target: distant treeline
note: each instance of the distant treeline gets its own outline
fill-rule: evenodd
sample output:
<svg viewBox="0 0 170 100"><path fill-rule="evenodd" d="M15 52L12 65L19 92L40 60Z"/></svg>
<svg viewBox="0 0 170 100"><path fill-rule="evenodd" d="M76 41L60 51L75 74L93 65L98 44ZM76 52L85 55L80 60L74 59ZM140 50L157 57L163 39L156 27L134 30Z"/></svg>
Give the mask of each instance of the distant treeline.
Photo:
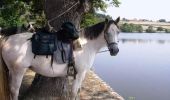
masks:
<svg viewBox="0 0 170 100"><path fill-rule="evenodd" d="M143 32L150 33L154 33L159 32L170 33L170 29L166 29L162 27L158 27L148 26L145 30L142 25L138 25L130 23L131 24L125 23L123 24L121 24L120 27L121 31L127 33L136 33L134 32L143 33Z"/></svg>
<svg viewBox="0 0 170 100"><path fill-rule="evenodd" d="M143 27L140 25L138 25L125 23L121 25L120 24L120 28L122 32L137 32L142 33L143 31Z"/></svg>
<svg viewBox="0 0 170 100"><path fill-rule="evenodd" d="M143 19L138 19L136 18L132 19L122 18L122 21L138 21L149 22L153 22L153 20ZM166 21L166 19L161 19L157 20L157 22L161 22L170 23L170 21Z"/></svg>

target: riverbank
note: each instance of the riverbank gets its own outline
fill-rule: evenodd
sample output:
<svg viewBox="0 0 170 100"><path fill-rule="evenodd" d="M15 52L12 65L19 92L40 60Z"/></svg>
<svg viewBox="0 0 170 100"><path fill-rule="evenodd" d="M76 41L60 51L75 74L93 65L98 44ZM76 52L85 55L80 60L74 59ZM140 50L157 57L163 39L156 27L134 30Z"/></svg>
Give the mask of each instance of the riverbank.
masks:
<svg viewBox="0 0 170 100"><path fill-rule="evenodd" d="M170 23L166 22L162 22L150 21L122 21L119 23L124 24L125 23L129 24L142 25L144 27L152 26L155 27L162 27L168 29L170 29Z"/></svg>
<svg viewBox="0 0 170 100"><path fill-rule="evenodd" d="M86 76L84 81L82 85L81 92L80 94L81 100L125 100L122 97L111 88L100 78L92 71L89 71ZM25 75L23 81L21 89L21 94L27 90L30 85L32 81L35 74L34 72L30 71L28 71Z"/></svg>
<svg viewBox="0 0 170 100"><path fill-rule="evenodd" d="M170 33L170 23L166 22L162 22L146 21L136 21L138 20L134 21L130 21L131 20L127 21L121 21L120 24L120 28L122 32L136 32L143 33L141 32L148 33Z"/></svg>

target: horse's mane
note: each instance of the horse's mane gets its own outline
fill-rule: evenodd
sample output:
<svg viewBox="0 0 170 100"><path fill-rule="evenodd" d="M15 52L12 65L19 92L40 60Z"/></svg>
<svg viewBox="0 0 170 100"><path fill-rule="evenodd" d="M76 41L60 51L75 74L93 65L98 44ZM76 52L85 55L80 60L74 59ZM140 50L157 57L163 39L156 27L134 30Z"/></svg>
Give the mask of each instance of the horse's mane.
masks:
<svg viewBox="0 0 170 100"><path fill-rule="evenodd" d="M92 40L97 38L102 32L104 29L105 25L105 21L103 22L101 22L92 26L88 27L84 29L84 34L85 38ZM107 28L112 24L116 22L114 20L110 20L107 25L106 28Z"/></svg>
<svg viewBox="0 0 170 100"><path fill-rule="evenodd" d="M84 34L85 38L92 40L97 38L102 32L104 30L105 22L101 22L99 23L89 27L86 27L84 30Z"/></svg>

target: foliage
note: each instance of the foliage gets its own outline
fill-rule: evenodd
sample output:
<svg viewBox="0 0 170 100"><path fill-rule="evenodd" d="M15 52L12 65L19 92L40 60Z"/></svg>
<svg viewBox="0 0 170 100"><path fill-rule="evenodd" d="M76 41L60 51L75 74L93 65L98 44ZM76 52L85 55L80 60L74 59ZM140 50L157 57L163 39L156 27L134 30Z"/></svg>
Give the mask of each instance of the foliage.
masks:
<svg viewBox="0 0 170 100"><path fill-rule="evenodd" d="M165 29L166 34L167 33L170 33L170 29Z"/></svg>
<svg viewBox="0 0 170 100"><path fill-rule="evenodd" d="M132 28L133 26L133 24L129 24L125 23L124 24L120 26L121 31L124 32L133 32Z"/></svg>
<svg viewBox="0 0 170 100"><path fill-rule="evenodd" d="M86 14L85 14L81 22L81 27L85 27L90 26L105 20L105 18L111 19L112 18L108 15L101 14L97 13L88 13Z"/></svg>
<svg viewBox="0 0 170 100"><path fill-rule="evenodd" d="M21 15L25 15L27 11L29 8L28 6L24 4L21 0L20 1L8 0L4 0L3 3L4 1L4 5L2 7L1 12L0 10L1 21L0 23L1 27L5 27L5 26L7 27L21 25L23 21L24 20L22 20L24 16Z"/></svg>
<svg viewBox="0 0 170 100"><path fill-rule="evenodd" d="M43 13L42 4L41 0L3 0L3 3L1 4L0 13L0 26L4 28L20 26L23 24L25 24L31 21L39 21L39 24L43 22L44 18Z"/></svg>
<svg viewBox="0 0 170 100"><path fill-rule="evenodd" d="M164 30L163 27L159 27L158 26L157 31L163 31Z"/></svg>
<svg viewBox="0 0 170 100"><path fill-rule="evenodd" d="M96 10L106 11L106 9L108 6L110 4L116 7L119 7L120 3L120 1L118 0L91 0L92 6L92 11L91 11L83 16L81 23L81 27L85 27L90 26L97 23L105 20L105 18L111 19L112 18L108 15L107 15L96 13Z"/></svg>
<svg viewBox="0 0 170 100"><path fill-rule="evenodd" d="M160 19L157 21L162 22L166 22L166 20L164 19Z"/></svg>
<svg viewBox="0 0 170 100"><path fill-rule="evenodd" d="M136 31L140 33L144 32L143 31L143 27L140 25L136 25Z"/></svg>
<svg viewBox="0 0 170 100"><path fill-rule="evenodd" d="M137 32L142 33L143 31L143 27L140 25L138 25L125 23L121 25L120 28L122 32Z"/></svg>
<svg viewBox="0 0 170 100"><path fill-rule="evenodd" d="M29 24L27 23L33 21L37 23L38 27L44 25L45 21L45 16L43 10L43 4L42 0L0 0L0 27L6 28L11 27L21 26L23 24ZM113 6L119 7L120 1L118 0L91 0L87 2L89 2L91 3L93 11L92 11L84 16L82 26L85 27L85 26L94 24L100 21L102 19L98 18L97 19L97 15L95 13L96 10L100 10L105 11L107 7L111 4Z"/></svg>
<svg viewBox="0 0 170 100"><path fill-rule="evenodd" d="M99 18L97 17L93 14L87 13L89 14L84 15L83 20L81 22L81 27L84 27L92 25L97 23L100 22Z"/></svg>
<svg viewBox="0 0 170 100"><path fill-rule="evenodd" d="M154 26L149 26L146 30L147 33L155 33L156 32L153 27Z"/></svg>
<svg viewBox="0 0 170 100"><path fill-rule="evenodd" d="M120 1L118 0L91 0L93 9L99 10L106 11L106 8L110 5L108 4L115 6L115 7L119 7L120 3Z"/></svg>

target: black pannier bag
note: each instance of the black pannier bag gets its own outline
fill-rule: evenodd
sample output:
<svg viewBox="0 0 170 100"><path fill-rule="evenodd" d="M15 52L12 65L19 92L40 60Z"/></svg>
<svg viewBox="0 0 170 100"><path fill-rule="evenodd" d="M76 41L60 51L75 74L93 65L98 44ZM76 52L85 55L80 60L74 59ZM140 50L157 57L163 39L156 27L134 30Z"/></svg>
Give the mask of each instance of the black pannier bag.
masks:
<svg viewBox="0 0 170 100"><path fill-rule="evenodd" d="M54 33L42 32L38 32L34 34L31 39L32 43L32 52L36 55L53 55L54 51L56 51L57 47L56 46L56 37Z"/></svg>
<svg viewBox="0 0 170 100"><path fill-rule="evenodd" d="M62 24L61 29L62 30L60 30L56 33L57 35L58 40L64 42L74 41L75 40L79 38L79 35L77 30L74 24L70 22L66 22Z"/></svg>

